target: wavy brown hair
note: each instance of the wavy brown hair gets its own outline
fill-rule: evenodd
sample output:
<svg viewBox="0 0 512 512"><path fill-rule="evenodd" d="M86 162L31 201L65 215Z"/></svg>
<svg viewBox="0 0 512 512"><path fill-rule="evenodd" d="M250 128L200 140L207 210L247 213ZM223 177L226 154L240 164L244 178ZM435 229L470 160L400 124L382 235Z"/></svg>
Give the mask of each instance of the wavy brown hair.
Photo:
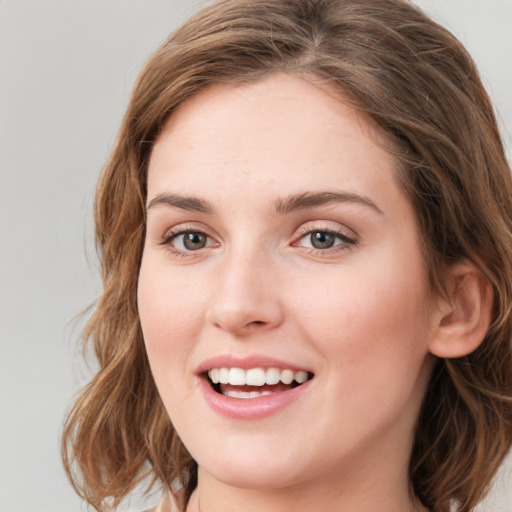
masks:
<svg viewBox="0 0 512 512"><path fill-rule="evenodd" d="M80 394L66 421L62 442L64 463L78 493L100 512L113 508L143 479L161 483L168 491L177 479L186 483L179 494L183 508L196 484L196 466L174 430L162 404L150 372L138 318L136 294L145 230L146 175L149 155L165 121L183 103L212 84L243 84L280 72L313 78L339 94L383 132L398 161L398 178L416 211L432 290L442 294L446 265L466 259L474 263L492 286L494 297L493 322L480 348L466 357L436 362L418 421L410 464L411 488L424 505L434 511L447 512L453 503L459 512L468 512L482 499L512 441L512 182L492 108L474 64L464 47L447 31L405 0L221 0L207 7L181 27L152 56L138 78L114 148L99 180L95 207L96 235L101 257L104 289L84 333L84 341L93 345L100 370Z"/></svg>

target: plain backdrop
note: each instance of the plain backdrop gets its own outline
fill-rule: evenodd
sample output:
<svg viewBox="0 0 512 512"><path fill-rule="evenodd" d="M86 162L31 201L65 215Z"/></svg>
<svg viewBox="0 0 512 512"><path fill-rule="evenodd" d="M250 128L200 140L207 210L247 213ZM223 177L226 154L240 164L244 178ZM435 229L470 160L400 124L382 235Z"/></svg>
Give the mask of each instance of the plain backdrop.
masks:
<svg viewBox="0 0 512 512"><path fill-rule="evenodd" d="M132 85L142 63L171 30L197 9L201 1L159 0L0 0L0 512L77 512L86 508L72 492L60 463L59 440L64 414L78 388L89 376L78 355L77 342L82 322L74 317L95 298L100 290L92 231L92 201L95 181L111 147ZM424 0L417 2L449 28L465 43L478 64L495 103L510 158L512 145L512 0ZM512 512L512 470L509 462L504 467L489 499L480 510ZM143 504L135 499L125 508L142 511Z"/></svg>

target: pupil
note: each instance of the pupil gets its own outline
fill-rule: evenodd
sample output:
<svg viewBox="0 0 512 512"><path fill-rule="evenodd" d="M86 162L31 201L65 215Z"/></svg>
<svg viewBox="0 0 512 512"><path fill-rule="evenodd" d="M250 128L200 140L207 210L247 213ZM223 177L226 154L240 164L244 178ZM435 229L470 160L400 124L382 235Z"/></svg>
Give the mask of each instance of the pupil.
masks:
<svg viewBox="0 0 512 512"><path fill-rule="evenodd" d="M336 238L331 233L320 231L316 231L311 234L311 242L313 247L319 249L323 249L332 247Z"/></svg>
<svg viewBox="0 0 512 512"><path fill-rule="evenodd" d="M206 239L204 235L200 233L191 232L191 233L185 233L183 242L185 247L190 250L195 250L203 248L205 245Z"/></svg>

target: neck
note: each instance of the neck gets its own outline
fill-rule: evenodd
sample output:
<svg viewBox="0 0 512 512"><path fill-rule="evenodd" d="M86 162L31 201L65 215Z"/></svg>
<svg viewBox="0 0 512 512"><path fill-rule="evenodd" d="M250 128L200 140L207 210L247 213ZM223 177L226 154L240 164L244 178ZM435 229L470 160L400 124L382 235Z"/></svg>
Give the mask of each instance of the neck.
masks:
<svg viewBox="0 0 512 512"><path fill-rule="evenodd" d="M357 478L359 472L356 468L347 478L325 476L312 482L302 482L290 487L271 489L246 489L232 486L217 479L199 467L198 478L198 485L189 502L186 512L255 512L259 511L272 512L309 512L314 509L329 512L428 512L412 494L407 483L408 479L403 477L403 472L391 478L389 472L379 478Z"/></svg>

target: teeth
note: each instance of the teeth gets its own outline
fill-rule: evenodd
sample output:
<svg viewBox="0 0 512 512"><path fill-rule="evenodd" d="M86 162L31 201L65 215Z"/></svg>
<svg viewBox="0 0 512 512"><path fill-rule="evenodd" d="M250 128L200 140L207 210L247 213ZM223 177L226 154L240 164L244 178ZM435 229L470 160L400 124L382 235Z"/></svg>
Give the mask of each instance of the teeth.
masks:
<svg viewBox="0 0 512 512"><path fill-rule="evenodd" d="M245 376L245 384L252 386L263 386L266 382L266 372L261 368L248 369Z"/></svg>
<svg viewBox="0 0 512 512"><path fill-rule="evenodd" d="M210 380L215 384L227 384L239 386L247 385L252 386L275 385L281 382L288 385L295 381L300 385L308 380L308 375L306 371L295 371L288 369L270 368L266 369L260 368L253 368L248 370L244 370L239 368L213 368L208 373ZM242 396L238 398L251 398ZM235 393L243 393L238 391Z"/></svg>
<svg viewBox="0 0 512 512"><path fill-rule="evenodd" d="M307 381L308 380L308 376L306 371L297 371L299 372L295 372L294 378L297 383L301 384Z"/></svg>
<svg viewBox="0 0 512 512"><path fill-rule="evenodd" d="M215 384L219 383L220 379L220 371L218 368L214 368L209 372L209 376L213 383Z"/></svg>
<svg viewBox="0 0 512 512"><path fill-rule="evenodd" d="M234 385L245 385L246 383L246 372L243 370L239 368L231 368L229 371L229 384Z"/></svg>
<svg viewBox="0 0 512 512"><path fill-rule="evenodd" d="M280 380L285 384L290 384L293 382L294 378L294 372L290 370L283 370L281 373Z"/></svg>
<svg viewBox="0 0 512 512"><path fill-rule="evenodd" d="M255 398L262 396L267 396L273 394L269 391L265 391L261 392L255 391L247 392L243 391L239 391L231 390L233 391L228 391L224 394L229 397L236 398L240 398L244 399Z"/></svg>
<svg viewBox="0 0 512 512"><path fill-rule="evenodd" d="M279 369L275 368L269 368L266 373L266 384L269 385L274 385L280 382L280 375L281 373Z"/></svg>
<svg viewBox="0 0 512 512"><path fill-rule="evenodd" d="M221 368L219 371L219 382L222 384L228 384L229 382L229 369L227 368Z"/></svg>

